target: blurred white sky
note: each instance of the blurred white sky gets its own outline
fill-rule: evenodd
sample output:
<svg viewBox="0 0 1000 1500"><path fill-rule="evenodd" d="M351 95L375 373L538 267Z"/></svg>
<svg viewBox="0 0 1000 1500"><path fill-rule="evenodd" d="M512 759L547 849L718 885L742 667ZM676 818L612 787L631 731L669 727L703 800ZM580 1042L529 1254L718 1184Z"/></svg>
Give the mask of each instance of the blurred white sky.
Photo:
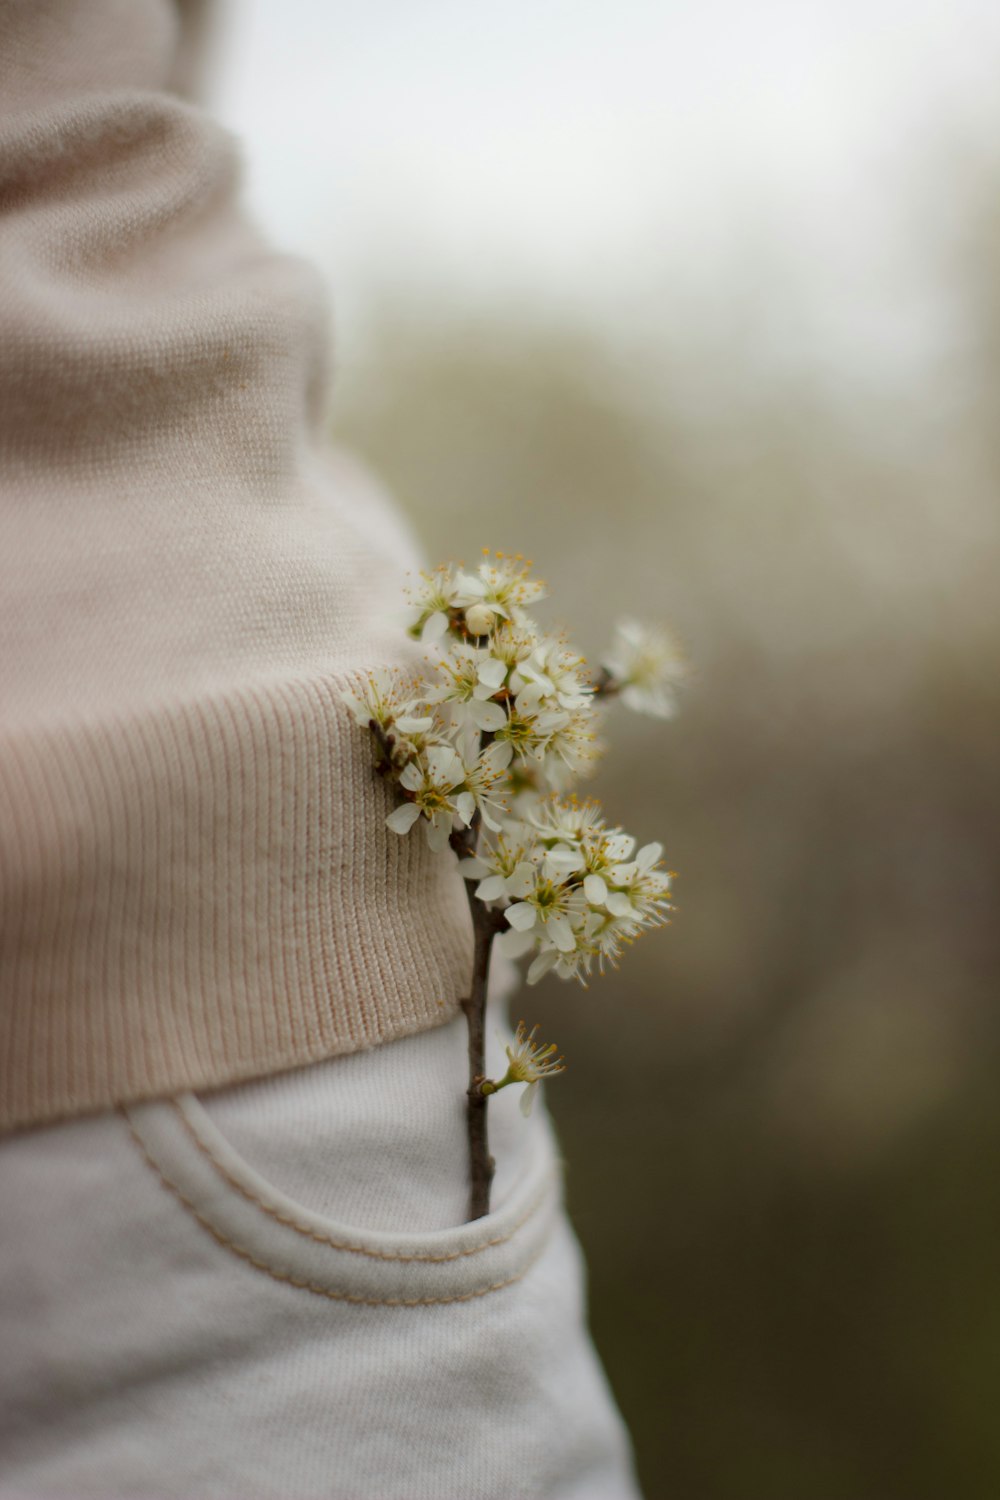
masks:
<svg viewBox="0 0 1000 1500"><path fill-rule="evenodd" d="M719 289L762 276L775 307L776 340L784 314L790 337L820 342L830 360L905 362L935 339L935 311L921 291L915 198L949 170L949 151L1000 135L1000 4L995 0L686 0L368 0L364 6L305 0L231 0L228 45L216 95L217 108L246 141L251 204L273 238L319 262L332 278L339 323L346 331L385 286L419 297L445 292L459 308L520 303L537 314L582 316L611 330L667 317L716 317Z"/></svg>

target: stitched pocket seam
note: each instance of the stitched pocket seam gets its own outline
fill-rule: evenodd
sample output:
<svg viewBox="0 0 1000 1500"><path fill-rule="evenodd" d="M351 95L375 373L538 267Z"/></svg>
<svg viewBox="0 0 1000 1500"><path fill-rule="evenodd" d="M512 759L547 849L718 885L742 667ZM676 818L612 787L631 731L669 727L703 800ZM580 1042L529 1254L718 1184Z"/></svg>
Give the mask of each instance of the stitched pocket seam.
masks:
<svg viewBox="0 0 1000 1500"><path fill-rule="evenodd" d="M495 1247L508 1243L540 1209L550 1188L548 1182L522 1215L505 1233L467 1248L442 1254L418 1253L407 1254L381 1250L326 1235L288 1214L282 1212L256 1194L233 1174L200 1136L175 1099L172 1105L190 1138L225 1182L247 1200L278 1223L315 1242L345 1253L355 1254L382 1261L405 1264L410 1263L442 1264L475 1256Z"/></svg>
<svg viewBox="0 0 1000 1500"><path fill-rule="evenodd" d="M462 1303L496 1292L521 1280L545 1249L545 1241L515 1274L483 1287L478 1287L466 1292L447 1296L408 1298L373 1297L352 1293L335 1291L277 1269L222 1233L164 1172L150 1154L126 1112L122 1110L122 1115L132 1138L146 1163L165 1189L171 1193L216 1242L274 1280L328 1300L356 1305L411 1308Z"/></svg>

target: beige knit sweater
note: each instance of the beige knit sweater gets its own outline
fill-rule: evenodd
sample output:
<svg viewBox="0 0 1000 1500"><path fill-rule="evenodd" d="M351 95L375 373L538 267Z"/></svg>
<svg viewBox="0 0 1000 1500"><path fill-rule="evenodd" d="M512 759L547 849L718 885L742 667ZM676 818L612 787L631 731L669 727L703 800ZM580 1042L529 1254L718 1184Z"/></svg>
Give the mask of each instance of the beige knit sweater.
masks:
<svg viewBox="0 0 1000 1500"><path fill-rule="evenodd" d="M370 748L337 699L346 674L362 666L404 660L399 623L401 573L414 563L402 530L374 487L325 447L327 314L313 275L299 263L271 253L240 215L234 143L181 94L189 36L173 0L0 0L0 1126L8 1128L174 1091L223 1084L351 1051L431 1026L453 1014L466 972L469 939L463 892L450 855L431 856L418 835L402 840L384 830L388 794L372 777Z"/></svg>

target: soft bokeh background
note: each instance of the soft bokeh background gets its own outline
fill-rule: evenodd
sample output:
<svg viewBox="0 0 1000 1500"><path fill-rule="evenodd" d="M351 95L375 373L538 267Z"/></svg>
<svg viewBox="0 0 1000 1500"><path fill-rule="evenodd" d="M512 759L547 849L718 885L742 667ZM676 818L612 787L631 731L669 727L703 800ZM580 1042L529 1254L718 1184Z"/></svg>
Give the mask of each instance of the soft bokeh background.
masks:
<svg viewBox="0 0 1000 1500"><path fill-rule="evenodd" d="M994 1500L1000 1492L1000 782L1000 411L1000 9L990 0L763 0L757 4L575 0L372 0L367 6L259 0L239 5L218 102L247 143L253 205L275 239L316 259L333 282L340 363L333 426L386 477L436 558L471 556L484 544L531 552L552 589L553 612L595 654L621 611L669 617L687 641L696 671L675 725L617 720L598 789L613 820L666 843L681 906L671 930L646 937L619 973L583 991L554 984L532 992L524 1012L557 1037L573 1066L549 1091L568 1159L570 1206L589 1259L594 1333L634 1437L646 1495L714 1500Z"/></svg>

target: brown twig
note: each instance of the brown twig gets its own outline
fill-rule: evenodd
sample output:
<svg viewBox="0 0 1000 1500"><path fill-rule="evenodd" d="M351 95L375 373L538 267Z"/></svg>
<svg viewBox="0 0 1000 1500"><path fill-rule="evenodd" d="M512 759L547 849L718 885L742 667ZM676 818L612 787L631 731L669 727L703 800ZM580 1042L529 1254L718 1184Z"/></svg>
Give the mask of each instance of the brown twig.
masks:
<svg viewBox="0 0 1000 1500"><path fill-rule="evenodd" d="M468 1029L469 1083L467 1093L466 1115L469 1150L469 1173L470 1189L468 1218L470 1222L486 1215L489 1211L494 1164L488 1145L488 1097L480 1089L485 1077L485 1013L491 953L494 938L504 925L502 915L487 906L476 897L473 882L466 882L466 892L472 920L474 943L470 994L461 1002ZM481 818L478 808L468 828L454 831L450 845L461 858L476 854Z"/></svg>
<svg viewBox="0 0 1000 1500"><path fill-rule="evenodd" d="M469 883L467 891L474 932L474 953L471 993L462 1003L468 1027L469 1082L466 1111L469 1151L470 1190L468 1216L470 1222L489 1213L491 1188L495 1163L489 1151L487 1122L488 1098L480 1089L485 1077L485 1010L492 942L497 932L496 914L475 896L473 887Z"/></svg>

